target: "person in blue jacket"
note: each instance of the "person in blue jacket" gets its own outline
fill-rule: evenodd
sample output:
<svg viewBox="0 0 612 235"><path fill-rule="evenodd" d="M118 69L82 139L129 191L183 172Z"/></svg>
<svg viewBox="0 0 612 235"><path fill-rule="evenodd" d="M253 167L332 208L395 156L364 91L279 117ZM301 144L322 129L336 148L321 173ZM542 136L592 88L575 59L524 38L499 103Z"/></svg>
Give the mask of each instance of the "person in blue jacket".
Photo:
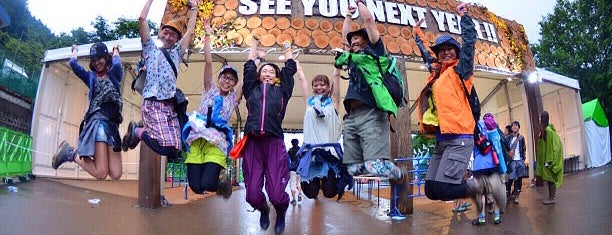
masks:
<svg viewBox="0 0 612 235"><path fill-rule="evenodd" d="M102 181L108 176L116 180L121 179L122 172L121 141L118 129L119 125L122 121L122 100L120 92L120 84L123 77L123 68L119 54L118 46L113 47L113 56L109 54L107 46L100 42L94 44L90 49L90 62L88 71L79 64L77 58L77 46L72 46L72 55L69 61L70 67L77 77L82 80L89 89L89 106L79 130L78 149L73 148L67 141L61 142L58 151L52 156L52 167L56 169L65 162L74 162L95 178Z"/></svg>
<svg viewBox="0 0 612 235"><path fill-rule="evenodd" d="M472 197L474 200L480 216L471 223L474 225L485 225L485 217L484 204L489 203L494 204L494 223L499 225L502 221L500 213L505 209L507 200L505 192L505 184L502 175L506 174L507 170L504 160L504 152L502 148L502 132L498 127L492 114L488 113L476 124L478 132L475 136L474 155L473 167L472 172L475 179L480 187ZM482 197L484 194L487 198L487 202L483 203Z"/></svg>

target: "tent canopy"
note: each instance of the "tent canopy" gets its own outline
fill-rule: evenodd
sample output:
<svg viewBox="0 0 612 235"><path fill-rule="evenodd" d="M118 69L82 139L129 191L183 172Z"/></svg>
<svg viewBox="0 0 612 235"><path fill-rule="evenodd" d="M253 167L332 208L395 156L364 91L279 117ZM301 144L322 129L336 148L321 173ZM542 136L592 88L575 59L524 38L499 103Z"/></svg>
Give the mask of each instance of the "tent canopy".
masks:
<svg viewBox="0 0 612 235"><path fill-rule="evenodd" d="M590 101L583 104L582 105L584 121L593 120L597 125L602 127L606 127L609 125L603 109L598 100L599 99L595 99Z"/></svg>

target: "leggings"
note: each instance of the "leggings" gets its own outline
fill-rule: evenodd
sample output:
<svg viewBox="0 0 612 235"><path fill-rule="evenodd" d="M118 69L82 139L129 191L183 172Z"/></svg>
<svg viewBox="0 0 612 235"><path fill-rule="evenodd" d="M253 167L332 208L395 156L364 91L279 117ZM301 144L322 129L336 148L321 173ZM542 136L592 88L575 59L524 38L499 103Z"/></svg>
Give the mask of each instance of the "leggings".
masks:
<svg viewBox="0 0 612 235"><path fill-rule="evenodd" d="M171 160L175 159L179 157L179 150L174 147L170 146L160 146L155 140L151 138L147 132L146 131L142 133L142 141L148 145L148 147L158 154L165 156L170 160Z"/></svg>
<svg viewBox="0 0 612 235"><path fill-rule="evenodd" d="M218 187L218 181L219 175L222 169L220 165L210 162L202 164L195 164L187 163L187 170L188 184L192 191L197 194L201 194L205 191L214 192Z"/></svg>
<svg viewBox="0 0 612 235"><path fill-rule="evenodd" d="M451 201L460 198L465 198L467 190L467 185L464 180L461 184L453 184L449 183L430 180L425 181L425 193L428 198L434 200Z"/></svg>
<svg viewBox="0 0 612 235"><path fill-rule="evenodd" d="M521 192L522 188L522 178L520 177L514 180L508 180L508 182L506 182L506 191L509 195L511 193L515 194L519 194ZM511 192L512 186L513 183L514 185L514 192Z"/></svg>

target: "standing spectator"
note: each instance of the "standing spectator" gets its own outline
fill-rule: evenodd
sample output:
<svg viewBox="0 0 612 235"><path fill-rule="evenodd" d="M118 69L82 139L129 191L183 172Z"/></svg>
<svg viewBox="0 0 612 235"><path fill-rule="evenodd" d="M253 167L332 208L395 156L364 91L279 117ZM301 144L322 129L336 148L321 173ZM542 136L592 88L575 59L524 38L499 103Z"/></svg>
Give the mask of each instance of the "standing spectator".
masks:
<svg viewBox="0 0 612 235"><path fill-rule="evenodd" d="M289 184L291 192L291 204L296 204L297 202L302 200L302 189L300 184L301 178L299 174L297 174L297 167L299 163L298 152L300 148L298 139L292 139L291 141L292 147L288 151L289 158L290 162L289 164L290 176L290 180Z"/></svg>
<svg viewBox="0 0 612 235"><path fill-rule="evenodd" d="M265 195L262 190L265 181L266 191L272 204L275 208L277 217L274 230L278 234L284 232L286 211L289 204L289 196L285 191L289 178L288 162L281 124L285 116L287 104L292 95L294 84L293 76L296 72L296 64L293 58L290 43L284 43L286 60L282 71L276 64L263 62L258 71L255 61L258 51L259 41L254 37L248 59L244 66L243 92L246 102L248 113L244 132L247 137L243 152L243 168L246 191L246 201L254 208L261 212L260 221L260 227L265 230L269 227L269 207ZM264 57L259 60L265 61Z"/></svg>
<svg viewBox="0 0 612 235"><path fill-rule="evenodd" d="M98 180L103 180L108 176L116 180L120 179L122 174L121 140L118 129L122 120L122 104L120 84L123 77L123 68L119 54L118 46L113 47L113 56L110 55L105 44L100 42L93 45L90 49L90 71L86 71L77 61L77 48L73 46L69 63L73 72L89 87L89 107L79 132L77 151L65 141L61 143L59 148L52 158L52 167L56 169L65 162L74 162Z"/></svg>
<svg viewBox="0 0 612 235"><path fill-rule="evenodd" d="M170 159L177 158L182 147L180 135L181 130L177 114L175 94L177 90L176 84L178 76L177 68L181 59L188 49L192 41L195 27L198 1L191 0L187 15L189 19L186 32L184 28L184 22L178 19L173 19L162 26L158 38L163 47L157 47L151 36L147 18L153 0L147 0L139 18L140 33L146 70L146 82L143 89L142 116L143 124L131 121L124 137L122 147L124 151L135 148L142 139L153 151Z"/></svg>
<svg viewBox="0 0 612 235"><path fill-rule="evenodd" d="M512 132L508 136L510 139L510 147L508 153L510 158L512 158L509 167L511 170L508 175L508 182L506 182L506 194L509 200L513 200L514 204L519 204L519 198L522 188L522 178L527 176L527 171L525 163L526 155L526 147L524 137L519 133L520 127L520 123L517 121L513 121L511 128ZM514 189L512 192L512 185L514 185Z"/></svg>
<svg viewBox="0 0 612 235"><path fill-rule="evenodd" d="M189 121L183 132L183 136L189 147L185 161L189 186L194 193L201 194L205 191L215 191L226 199L230 197L232 193L231 181L227 171L228 153L233 143L233 131L228 122L233 112L241 99L241 90L235 91L234 89L238 83L238 76L237 69L229 65L223 65L216 81L212 80L212 56L210 50L210 21L205 19L204 23L206 32L204 40L204 54L206 62L204 67L202 100L197 112L190 116Z"/></svg>
<svg viewBox="0 0 612 235"><path fill-rule="evenodd" d="M464 90L471 91L473 80L473 67L476 33L474 23L467 13L466 3L456 7L461 17L460 27L463 44L459 44L452 36L445 34L438 37L435 45L430 48L436 56L440 69L433 67L425 87L418 99L419 121L422 133L426 135L436 135L436 145L432 155L426 176L425 191L428 198L434 200L452 200L471 196L479 186L475 180L471 179L464 181L463 176L467 167L469 159L473 149L473 135L475 122Z"/></svg>
<svg viewBox="0 0 612 235"><path fill-rule="evenodd" d="M556 203L556 189L562 185L563 181L564 164L563 153L563 148L561 140L556 131L553 125L549 123L549 114L547 111L543 111L540 116L540 124L541 130L538 136L536 148L536 176L540 176L542 180L547 181L548 185L549 197L542 203L547 205Z"/></svg>
<svg viewBox="0 0 612 235"><path fill-rule="evenodd" d="M382 56L386 55L385 49L372 14L363 0L355 0L357 7L349 6L343 25L342 32L346 39L345 44L349 46L349 55L352 59L345 63L340 60L336 60L336 67L347 64L349 71L349 83L346 95L343 103L347 114L344 119L344 137L343 141L344 149L343 163L347 164L349 174L355 176L369 173L374 176L385 177L397 182L402 179L402 171L390 160L390 127L389 114L378 107L371 87L366 81L366 76L375 76L380 78L382 75L378 73L364 74L361 69L371 63L377 64L373 56ZM359 16L365 20L365 27L350 33L352 22L351 16L359 9ZM393 108L398 109L393 102Z"/></svg>

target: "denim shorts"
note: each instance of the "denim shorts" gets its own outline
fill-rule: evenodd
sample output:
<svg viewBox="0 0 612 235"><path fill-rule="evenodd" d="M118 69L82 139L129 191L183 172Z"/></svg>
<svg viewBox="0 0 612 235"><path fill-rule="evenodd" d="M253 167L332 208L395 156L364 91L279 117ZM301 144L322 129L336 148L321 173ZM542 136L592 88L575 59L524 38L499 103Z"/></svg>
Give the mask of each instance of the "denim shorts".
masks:
<svg viewBox="0 0 612 235"><path fill-rule="evenodd" d="M109 138L107 134L108 133L109 133L108 123L101 121L98 126L97 129L95 137L95 141L98 142L105 142L109 145L112 146L114 145L114 141L113 138Z"/></svg>

